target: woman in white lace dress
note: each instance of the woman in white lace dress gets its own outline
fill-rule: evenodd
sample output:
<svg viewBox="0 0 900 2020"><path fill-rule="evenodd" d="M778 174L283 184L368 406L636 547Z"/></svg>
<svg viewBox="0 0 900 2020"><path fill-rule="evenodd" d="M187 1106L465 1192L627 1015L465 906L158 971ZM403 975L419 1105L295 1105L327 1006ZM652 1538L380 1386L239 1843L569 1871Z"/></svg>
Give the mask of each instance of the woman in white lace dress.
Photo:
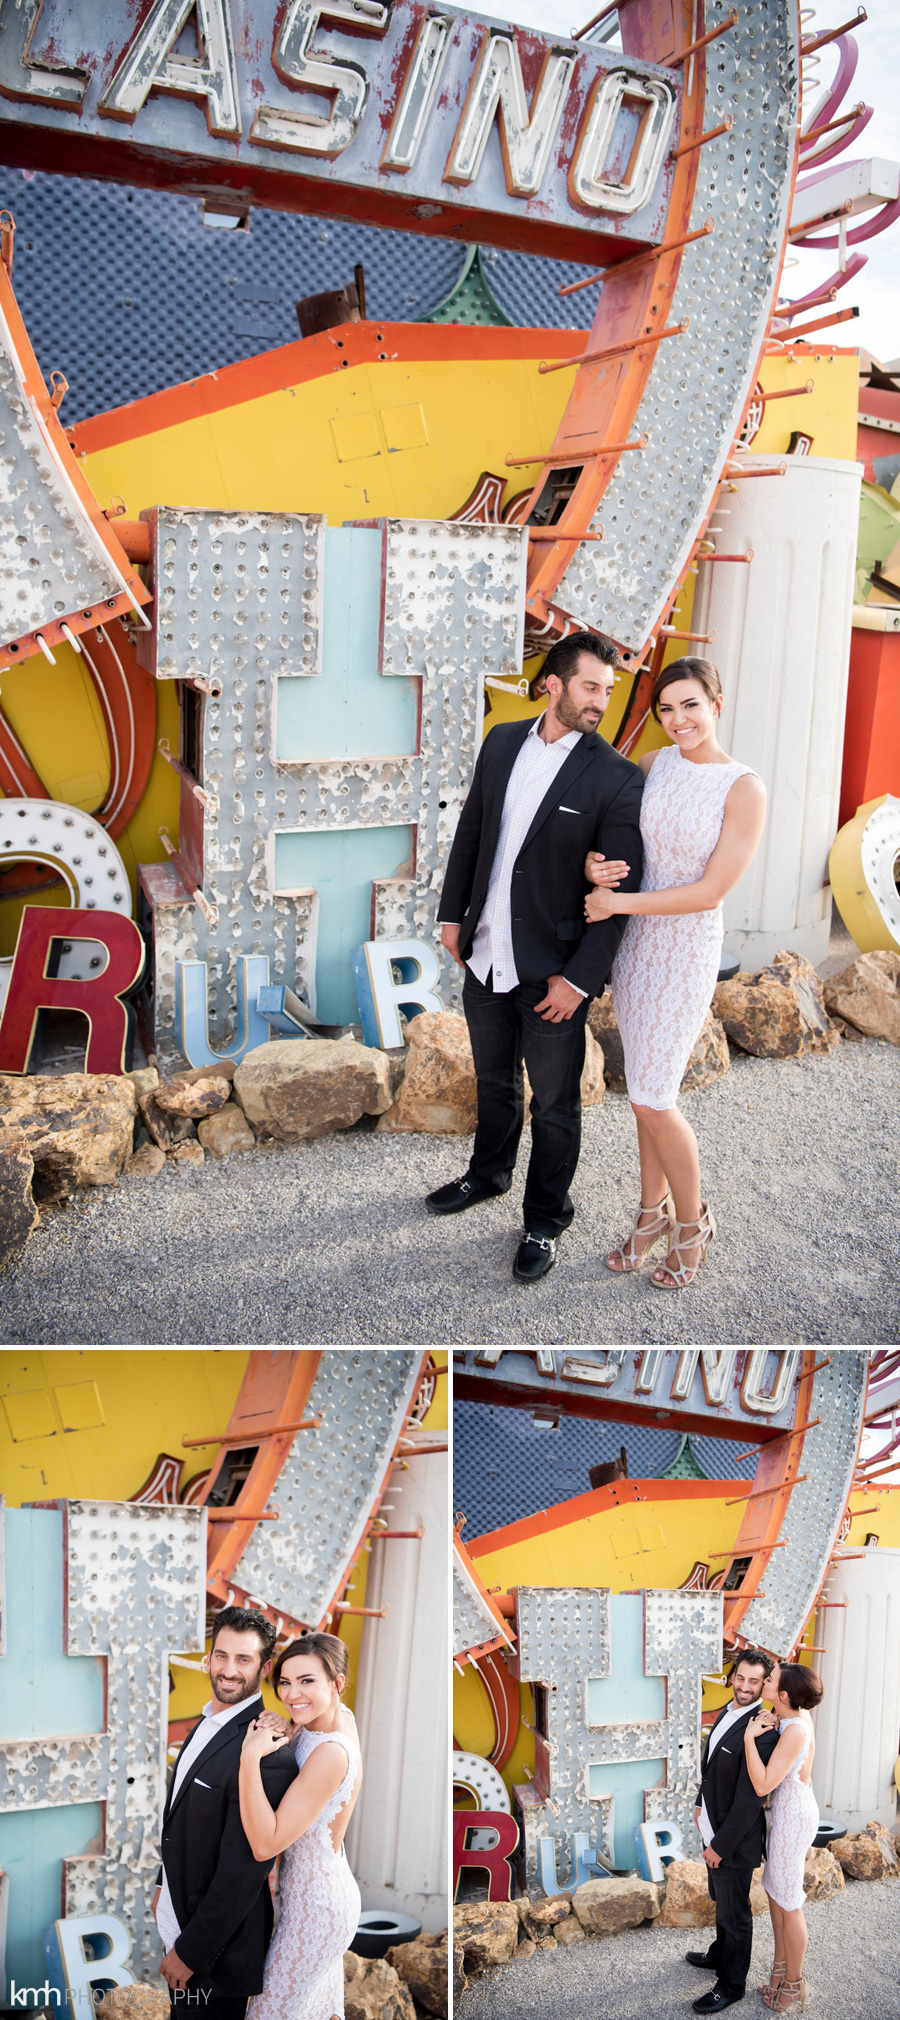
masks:
<svg viewBox="0 0 900 2020"><path fill-rule="evenodd" d="M650 708L673 742L639 760L646 779L641 808L644 867L641 890L625 894L615 888L628 866L590 854L585 874L597 887L585 901L588 921L625 913L630 917L612 969L612 1001L623 1043L626 1081L637 1125L641 1178L641 1202L628 1236L605 1260L614 1272L638 1271L652 1247L665 1236L668 1248L665 1264L653 1270L651 1281L661 1289L683 1289L694 1280L716 1228L708 1203L702 1198L698 1147L693 1131L676 1106L680 1083L715 990L723 937L722 900L748 868L758 845L765 817L765 789L756 775L722 751L716 736L723 700L717 669L707 659L685 658L668 665L654 683Z"/></svg>
<svg viewBox="0 0 900 2020"><path fill-rule="evenodd" d="M761 1708L745 1730L745 1752L748 1771L757 1795L771 1794L771 1810L763 1878L773 1926L775 1957L767 1987L760 1987L765 2004L776 2013L805 2007L808 1990L802 1974L808 1934L803 1913L805 1858L819 1828L819 1811L811 1783L815 1738L809 1712L822 1700L823 1688L817 1672L796 1664L776 1664L762 1692L771 1702L771 1710ZM781 1736L768 1764L764 1764L755 1745L758 1734L777 1726Z"/></svg>
<svg viewBox="0 0 900 2020"><path fill-rule="evenodd" d="M352 1719L340 1704L349 1657L344 1643L330 1634L310 1633L288 1645L275 1667L274 1683L290 1715L289 1735L301 1770L274 1813L262 1788L261 1757L284 1744L285 1723L266 1713L249 1728L240 1759L240 1817L255 1857L263 1860L282 1852L280 1887L281 1915L268 1953L262 1992L250 2000L247 2020L343 2020L343 1957L357 1930L361 1906L360 1893L343 1851L343 1839L361 1782L360 1755Z"/></svg>

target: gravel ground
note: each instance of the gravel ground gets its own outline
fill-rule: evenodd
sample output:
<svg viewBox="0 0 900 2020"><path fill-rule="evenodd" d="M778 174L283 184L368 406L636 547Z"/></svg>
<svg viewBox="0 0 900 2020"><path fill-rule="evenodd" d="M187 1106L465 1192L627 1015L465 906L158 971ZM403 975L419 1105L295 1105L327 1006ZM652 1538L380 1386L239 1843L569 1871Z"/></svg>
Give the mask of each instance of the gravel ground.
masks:
<svg viewBox="0 0 900 2020"><path fill-rule="evenodd" d="M652 1924L611 1939L594 1939L566 1950L544 1953L473 1978L456 2011L456 2020L543 2020L657 2020L690 2020L693 1999L712 1987L713 1977L684 1963L685 1950L693 1946L705 1950L709 1932L652 1928ZM810 2020L899 2020L900 1988L897 1967L900 1884L849 1881L840 1896L806 1906L809 1933L808 1972ZM729 2011L764 2016L766 2011L754 1988L767 1977L774 1952L768 1914L755 1920L753 1969L745 2001Z"/></svg>
<svg viewBox="0 0 900 2020"><path fill-rule="evenodd" d="M700 1140L704 1177L720 1232L694 1289L663 1294L643 1275L619 1279L603 1267L603 1251L626 1232L639 1190L633 1118L625 1095L608 1094L601 1108L586 1112L581 1161L573 1190L577 1218L561 1243L559 1265L536 1287L512 1281L528 1132L512 1194L446 1220L425 1212L423 1193L466 1168L469 1139L381 1135L362 1128L295 1147L261 1146L239 1158L198 1168L169 1166L157 1180L127 1180L48 1213L0 1288L0 1340L17 1344L601 1344L894 1343L898 1334L896 1121L900 1052L883 1041L843 1042L834 1055L781 1063L735 1056L731 1070L710 1088L681 1098Z"/></svg>

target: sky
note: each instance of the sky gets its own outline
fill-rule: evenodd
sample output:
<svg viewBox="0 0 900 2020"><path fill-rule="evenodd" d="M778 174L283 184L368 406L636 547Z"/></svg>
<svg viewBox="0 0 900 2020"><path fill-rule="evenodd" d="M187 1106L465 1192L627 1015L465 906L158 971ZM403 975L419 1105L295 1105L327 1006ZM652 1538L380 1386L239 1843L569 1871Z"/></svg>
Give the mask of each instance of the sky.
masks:
<svg viewBox="0 0 900 2020"><path fill-rule="evenodd" d="M878 157L900 163L900 19L896 0L867 0L868 19L858 30L859 63L842 108L861 100L874 108L874 116L860 138L837 162ZM867 349L884 362L900 358L900 222L896 223L859 248L868 253L868 266L838 294L836 307L859 306L860 318L849 333L846 325L835 330L835 340ZM484 11L539 30L545 35L570 35L597 11L599 0L509 0L506 7L486 5ZM838 266L837 252L817 253L804 249L791 255L798 263L785 271L783 294L802 297L821 285ZM857 0L830 0L816 9L815 19L804 27L820 32L852 17ZM822 50L819 77L827 86L838 65L833 48ZM743 5L756 5L758 0L743 0Z"/></svg>

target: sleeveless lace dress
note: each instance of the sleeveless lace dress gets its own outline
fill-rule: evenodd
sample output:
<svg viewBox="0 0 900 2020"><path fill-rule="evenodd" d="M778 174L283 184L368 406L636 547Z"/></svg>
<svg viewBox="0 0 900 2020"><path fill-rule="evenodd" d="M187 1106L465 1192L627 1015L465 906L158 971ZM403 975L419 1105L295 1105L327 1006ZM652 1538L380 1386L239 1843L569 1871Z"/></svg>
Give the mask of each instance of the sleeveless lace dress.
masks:
<svg viewBox="0 0 900 2020"><path fill-rule="evenodd" d="M684 1071L710 1004L718 976L723 935L722 906L716 910L670 916L630 915L611 972L612 1002L623 1043L627 1089L632 1101L661 1111L675 1106ZM674 744L661 750L650 770L643 792L640 820L645 855L641 890L646 892L694 883L700 879L719 839L728 791L750 768L732 761L725 765L693 763Z"/></svg>
<svg viewBox="0 0 900 2020"><path fill-rule="evenodd" d="M807 1758L812 1737L811 1731L807 1730L806 1742L789 1773L773 1791L771 1797L771 1815L763 1877L764 1888L779 1907L788 1911L803 1908L805 1901L803 1882L805 1856L819 1828L819 1810L812 1786L799 1780L799 1770ZM800 1717L780 1721L780 1733L793 1724L806 1725Z"/></svg>
<svg viewBox="0 0 900 2020"><path fill-rule="evenodd" d="M250 2000L246 2020L344 2020L343 1956L355 1935L361 1910L361 1896L342 1849L335 1853L329 1827L349 1799L360 1763L359 1750L347 1736L302 1729L293 1748L301 1771L317 1745L338 1743L347 1755L348 1769L338 1789L309 1828L283 1853L280 1885L281 1915L267 1955L263 1991Z"/></svg>

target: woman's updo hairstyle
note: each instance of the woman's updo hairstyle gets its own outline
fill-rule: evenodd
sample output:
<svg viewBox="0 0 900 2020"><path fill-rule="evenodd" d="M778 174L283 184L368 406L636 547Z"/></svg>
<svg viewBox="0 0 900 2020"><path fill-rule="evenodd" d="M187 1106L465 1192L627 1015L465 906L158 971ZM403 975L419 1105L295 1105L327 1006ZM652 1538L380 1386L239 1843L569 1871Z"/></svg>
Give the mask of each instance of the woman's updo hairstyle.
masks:
<svg viewBox="0 0 900 2020"><path fill-rule="evenodd" d="M650 700L651 713L656 721L660 721L658 710L659 698L666 687L676 681L692 679L699 683L710 701L714 703L722 697L722 689L717 668L710 660L698 657L686 657L672 662L663 668L654 683Z"/></svg>
<svg viewBox="0 0 900 2020"><path fill-rule="evenodd" d="M340 1687L340 1682L346 1677L349 1663L349 1652L345 1643L336 1636L323 1632L310 1632L289 1643L278 1656L273 1673L274 1689L279 1690L283 1667L287 1660L295 1658L318 1657L331 1681Z"/></svg>
<svg viewBox="0 0 900 2020"><path fill-rule="evenodd" d="M824 1692L820 1676L812 1668L790 1663L780 1663L778 1688L786 1694L792 1710L811 1710L821 1702Z"/></svg>

